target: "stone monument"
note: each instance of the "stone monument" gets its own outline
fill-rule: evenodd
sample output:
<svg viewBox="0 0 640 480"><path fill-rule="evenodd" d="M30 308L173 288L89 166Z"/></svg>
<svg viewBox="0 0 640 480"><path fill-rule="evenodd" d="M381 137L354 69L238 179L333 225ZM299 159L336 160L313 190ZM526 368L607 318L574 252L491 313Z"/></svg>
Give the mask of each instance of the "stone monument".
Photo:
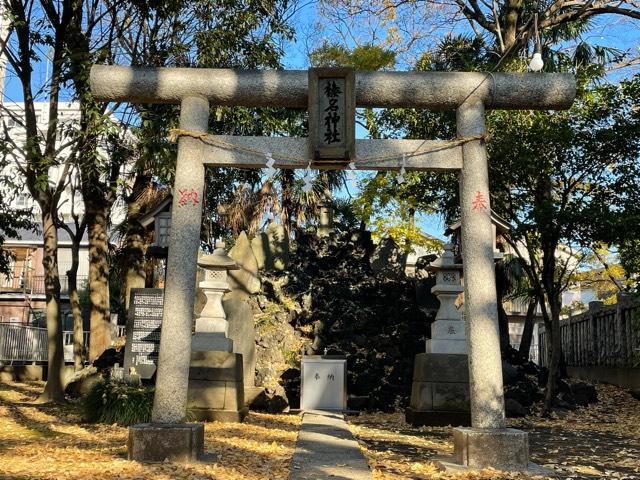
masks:
<svg viewBox="0 0 640 480"><path fill-rule="evenodd" d="M251 240L251 247L257 261L258 268L267 271L275 270L282 271L287 269L289 262L290 245L289 244L289 236L284 226L280 223L270 222L264 231L259 233Z"/></svg>
<svg viewBox="0 0 640 480"><path fill-rule="evenodd" d="M237 262L225 254L224 248L217 248L212 255L204 255L199 258L198 265L205 270L204 279L199 285L206 298L205 305L195 323L195 333L192 340L187 405L193 418L200 420L214 420L232 422L241 422L249 411L244 404L243 354L233 352L233 341L228 337L229 326L222 302L223 295L231 290L227 281L228 270L238 270Z"/></svg>
<svg viewBox="0 0 640 480"><path fill-rule="evenodd" d="M334 212L333 205L331 201L325 199L319 206L319 221L317 229L317 235L320 237L326 237L330 235L334 230Z"/></svg>
<svg viewBox="0 0 640 480"><path fill-rule="evenodd" d="M260 291L261 284L258 272L258 262L254 253L251 247L251 243L246 233L243 230L239 235L229 253L229 257L233 259L238 267L229 273L229 280L230 290L236 298L245 294L245 298Z"/></svg>
<svg viewBox="0 0 640 480"><path fill-rule="evenodd" d="M253 313L249 300L251 296L260 292L260 280L257 260L246 233L242 232L239 236L234 246L229 253L229 257L236 261L241 269L231 272L230 290L224 295L223 306L228 317L229 325L228 336L233 340L234 352L242 355L244 373L243 377L245 405L249 405L264 389L255 386L256 350L255 341L256 337Z"/></svg>
<svg viewBox="0 0 640 480"><path fill-rule="evenodd" d="M463 266L455 263L452 244L445 244L443 256L428 265L427 269L436 273L436 283L430 291L436 295L440 303L436 318L431 327L431 339L426 340L426 352L415 356L411 401L406 411L406 421L415 426L429 425L436 426L452 425L457 426L467 426L471 424L469 405L469 382L467 349L464 323L461 311L455 303L463 290L461 283L461 274Z"/></svg>
<svg viewBox="0 0 640 480"><path fill-rule="evenodd" d="M130 297L126 331L124 362L124 376L136 375L145 379L151 379L155 374L157 364L163 312L163 293L162 289L135 288L130 290Z"/></svg>

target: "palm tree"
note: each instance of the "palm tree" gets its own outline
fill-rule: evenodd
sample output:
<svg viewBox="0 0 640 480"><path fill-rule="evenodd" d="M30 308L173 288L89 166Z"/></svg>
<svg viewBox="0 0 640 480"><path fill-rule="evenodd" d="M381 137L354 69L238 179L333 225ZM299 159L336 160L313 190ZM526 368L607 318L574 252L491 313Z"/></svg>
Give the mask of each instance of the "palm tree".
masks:
<svg viewBox="0 0 640 480"><path fill-rule="evenodd" d="M233 235L237 235L242 231L246 231L250 236L255 235L265 222L277 216L288 234L298 227L318 217L319 209L322 204L332 201L332 192L344 183L344 172L339 170L321 171L313 180L312 189L308 191L302 190L302 180L296 177L294 170L284 169L277 172L272 179L264 179L255 187L247 183L240 184L235 190L232 200L220 206L218 210L223 226L229 230Z"/></svg>

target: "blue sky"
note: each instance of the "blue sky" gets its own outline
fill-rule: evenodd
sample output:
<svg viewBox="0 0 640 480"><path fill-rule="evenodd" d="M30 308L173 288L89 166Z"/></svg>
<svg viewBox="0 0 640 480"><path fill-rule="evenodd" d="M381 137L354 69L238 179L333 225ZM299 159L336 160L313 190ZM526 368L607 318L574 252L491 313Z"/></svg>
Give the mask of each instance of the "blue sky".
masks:
<svg viewBox="0 0 640 480"><path fill-rule="evenodd" d="M594 20L589 33L583 37L591 43L627 50L639 55L638 46L640 42L640 21L625 18L611 15L606 15ZM308 40L307 36L309 32L315 32L314 42L319 43L322 38L333 38L325 31L314 31L314 26L317 21L316 2L309 2L297 14L293 20L297 33L295 41L286 45L285 51L284 66L289 69L306 69L309 65L307 56ZM438 215L425 215L418 219L418 223L425 232L442 239L445 226ZM5 101L21 101L22 95L20 84L8 71L5 81ZM40 83L44 82L47 76L47 66L45 62L41 62L35 66L35 77ZM616 80L622 76L628 75L629 70L613 72L610 76L612 80ZM366 131L358 126L356 136L360 138L366 137ZM356 193L351 187L351 194ZM341 195L347 195L344 190ZM361 177L366 174L360 173Z"/></svg>
<svg viewBox="0 0 640 480"><path fill-rule="evenodd" d="M589 32L581 38L592 44L628 51L632 56L640 56L640 21L614 15L603 15L593 20ZM288 45L285 50L284 67L292 69L305 69L309 67L307 52L309 48L308 39L304 37L305 32L314 31L314 25L317 21L316 3L312 2L307 4L297 15L295 22L298 33L296 41ZM425 232L438 238L445 239L444 232L446 226L439 215L421 215L417 222ZM625 70L615 71L609 74L610 79L614 81L629 75L631 70L626 68ZM318 45L323 38L339 38L329 36L323 31L319 32L315 31L315 41ZM367 134L366 130L358 125L356 133L356 138L365 138ZM465 32L469 31L468 25L465 23L460 25ZM351 195L357 191L350 187ZM361 179L366 173L359 173ZM347 196L344 190L340 194ZM353 47L353 42L348 46ZM572 48L568 44L567 49ZM397 69L403 69L399 65Z"/></svg>

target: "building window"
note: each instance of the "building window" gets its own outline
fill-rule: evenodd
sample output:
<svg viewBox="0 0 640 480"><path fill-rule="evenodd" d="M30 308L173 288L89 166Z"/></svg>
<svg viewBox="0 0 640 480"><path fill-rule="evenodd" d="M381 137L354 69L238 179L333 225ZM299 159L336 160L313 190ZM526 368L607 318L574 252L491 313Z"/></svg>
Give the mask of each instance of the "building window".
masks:
<svg viewBox="0 0 640 480"><path fill-rule="evenodd" d="M21 208L25 208L29 206L29 194L25 193L21 193L17 195L16 202L16 207Z"/></svg>
<svg viewBox="0 0 640 480"><path fill-rule="evenodd" d="M46 314L45 310L41 309L35 309L30 312L29 324L35 327L46 328Z"/></svg>
<svg viewBox="0 0 640 480"><path fill-rule="evenodd" d="M168 243L171 225L171 212L161 212L156 218L156 246L164 248L168 247Z"/></svg>

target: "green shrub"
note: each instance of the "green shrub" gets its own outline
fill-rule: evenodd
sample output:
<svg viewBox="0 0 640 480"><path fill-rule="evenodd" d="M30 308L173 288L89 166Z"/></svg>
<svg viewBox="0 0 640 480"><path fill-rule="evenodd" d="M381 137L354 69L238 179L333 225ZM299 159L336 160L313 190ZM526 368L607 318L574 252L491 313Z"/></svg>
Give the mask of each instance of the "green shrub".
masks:
<svg viewBox="0 0 640 480"><path fill-rule="evenodd" d="M102 380L93 385L83 401L83 408L85 420L94 423L116 424L126 426L150 421L155 388L107 380Z"/></svg>

